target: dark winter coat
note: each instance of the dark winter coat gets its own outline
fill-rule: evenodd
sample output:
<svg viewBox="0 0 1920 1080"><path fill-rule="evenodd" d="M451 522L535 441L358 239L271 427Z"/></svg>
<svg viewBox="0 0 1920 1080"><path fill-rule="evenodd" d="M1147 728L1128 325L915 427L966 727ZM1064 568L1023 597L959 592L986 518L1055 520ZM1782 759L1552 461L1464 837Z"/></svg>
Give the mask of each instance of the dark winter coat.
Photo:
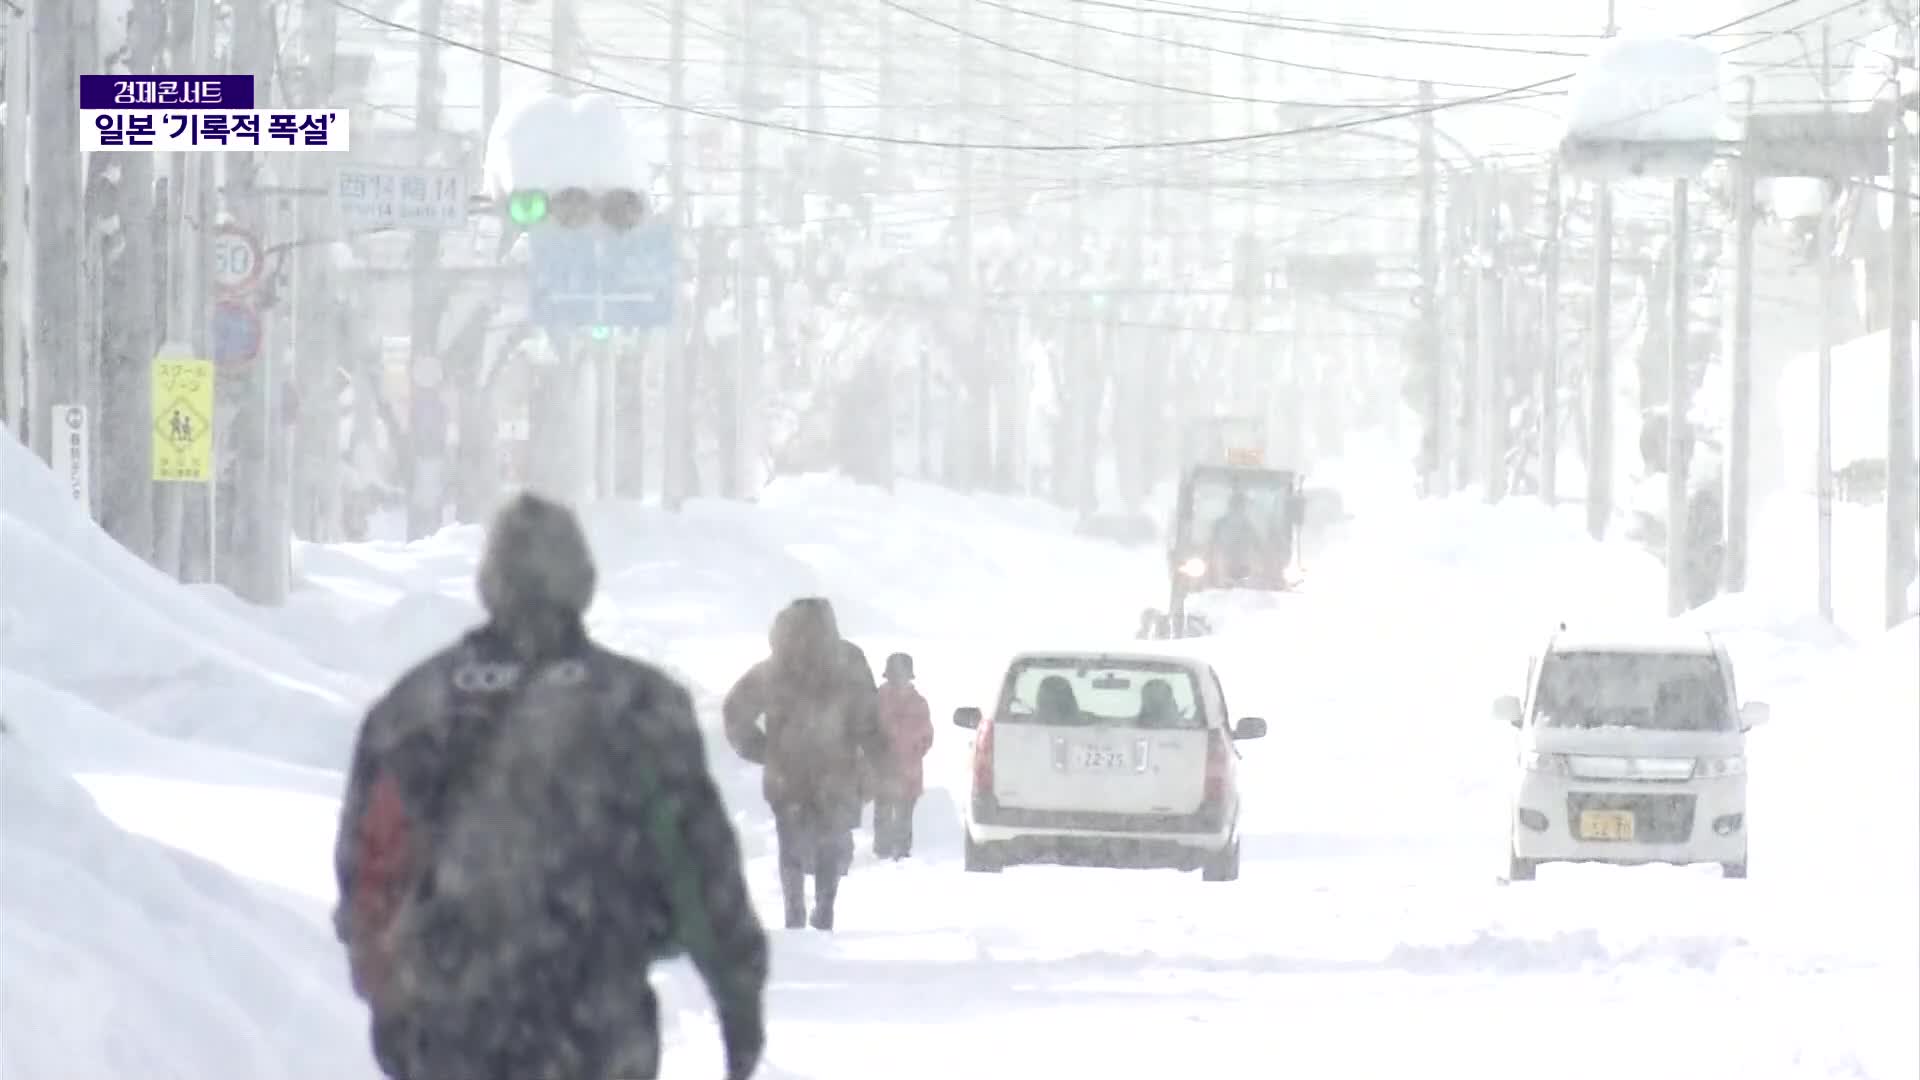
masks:
<svg viewBox="0 0 1920 1080"><path fill-rule="evenodd" d="M534 1075L563 1080L653 1076L658 1055L657 1015L646 969L656 959L685 952L695 962L716 1002L731 1060L748 1070L759 1054L767 942L746 894L736 838L707 769L689 694L666 674L593 645L574 612L592 579L554 564L552 536L515 555L513 535L497 527L480 585L494 620L412 669L368 714L356 745L335 853L341 900L334 923L349 952L356 990L372 1005L376 1056L395 1080ZM561 556L585 559L582 541L559 544ZM515 567L522 554L539 567Z"/></svg>
<svg viewBox="0 0 1920 1080"><path fill-rule="evenodd" d="M882 684L878 691L878 710L880 723L889 743L889 754L877 775L878 795L894 799L916 799L922 794L924 783L923 760L935 740L928 703L911 683L890 683Z"/></svg>
<svg viewBox="0 0 1920 1080"><path fill-rule="evenodd" d="M728 692L723 705L724 728L731 746L747 761L763 765L763 794L777 813L787 807L809 810L830 827L852 829L858 825L861 809L860 775L863 755L874 761L883 761L890 750L879 725L875 681L863 651L840 637L831 607L823 599L807 598L793 602L777 616L770 638L771 655L747 671Z"/></svg>

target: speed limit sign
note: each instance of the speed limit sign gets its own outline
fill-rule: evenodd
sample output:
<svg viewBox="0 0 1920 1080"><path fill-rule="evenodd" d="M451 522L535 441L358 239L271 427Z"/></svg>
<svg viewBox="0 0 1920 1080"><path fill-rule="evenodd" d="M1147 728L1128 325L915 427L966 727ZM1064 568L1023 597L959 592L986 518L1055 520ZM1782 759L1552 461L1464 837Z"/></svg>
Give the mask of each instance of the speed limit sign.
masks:
<svg viewBox="0 0 1920 1080"><path fill-rule="evenodd" d="M217 229L212 241L213 281L215 288L224 293L242 292L252 287L259 279L263 258L259 244L252 234L229 224Z"/></svg>

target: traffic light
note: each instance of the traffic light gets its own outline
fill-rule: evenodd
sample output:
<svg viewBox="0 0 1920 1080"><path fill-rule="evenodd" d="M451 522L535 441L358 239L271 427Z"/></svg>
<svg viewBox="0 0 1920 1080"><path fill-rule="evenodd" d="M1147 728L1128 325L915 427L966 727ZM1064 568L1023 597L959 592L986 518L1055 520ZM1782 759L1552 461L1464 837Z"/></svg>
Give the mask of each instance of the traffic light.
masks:
<svg viewBox="0 0 1920 1080"><path fill-rule="evenodd" d="M514 227L523 230L547 224L563 228L580 228L599 222L617 231L629 231L645 220L650 210L649 201L644 193L632 189L618 188L595 192L583 187L571 186L553 191L542 189L522 189L511 192L506 202L506 216Z"/></svg>
<svg viewBox="0 0 1920 1080"><path fill-rule="evenodd" d="M524 228L537 224L546 218L549 210L549 199L543 190L514 191L509 197L507 205L508 217L514 225Z"/></svg>

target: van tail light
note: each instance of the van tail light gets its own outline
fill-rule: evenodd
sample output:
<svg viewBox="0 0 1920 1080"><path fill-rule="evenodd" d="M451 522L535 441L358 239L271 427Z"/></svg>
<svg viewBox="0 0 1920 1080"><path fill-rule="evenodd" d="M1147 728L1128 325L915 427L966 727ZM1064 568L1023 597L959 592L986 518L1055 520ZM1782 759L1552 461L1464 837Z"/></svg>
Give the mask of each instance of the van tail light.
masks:
<svg viewBox="0 0 1920 1080"><path fill-rule="evenodd" d="M1220 730L1209 730L1208 735L1208 747L1205 767L1204 804L1211 806L1218 805L1225 802L1228 771L1228 741Z"/></svg>
<svg viewBox="0 0 1920 1080"><path fill-rule="evenodd" d="M983 720L978 730L973 753L973 788L976 795L991 796L994 788L993 754L994 750L994 719L990 716Z"/></svg>

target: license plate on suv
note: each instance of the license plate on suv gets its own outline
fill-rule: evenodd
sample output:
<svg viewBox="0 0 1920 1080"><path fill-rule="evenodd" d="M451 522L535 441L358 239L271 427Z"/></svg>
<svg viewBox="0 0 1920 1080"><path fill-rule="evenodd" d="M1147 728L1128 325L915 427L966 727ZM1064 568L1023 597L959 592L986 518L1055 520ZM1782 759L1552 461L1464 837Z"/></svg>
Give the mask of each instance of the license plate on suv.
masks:
<svg viewBox="0 0 1920 1080"><path fill-rule="evenodd" d="M1598 841L1631 842L1635 834L1635 818L1632 812L1619 810L1588 810L1580 812L1579 823L1579 832L1581 840Z"/></svg>
<svg viewBox="0 0 1920 1080"><path fill-rule="evenodd" d="M1086 771L1121 771L1131 768L1131 758L1125 750L1097 745L1083 744L1074 747L1071 753L1071 762L1074 768Z"/></svg>

